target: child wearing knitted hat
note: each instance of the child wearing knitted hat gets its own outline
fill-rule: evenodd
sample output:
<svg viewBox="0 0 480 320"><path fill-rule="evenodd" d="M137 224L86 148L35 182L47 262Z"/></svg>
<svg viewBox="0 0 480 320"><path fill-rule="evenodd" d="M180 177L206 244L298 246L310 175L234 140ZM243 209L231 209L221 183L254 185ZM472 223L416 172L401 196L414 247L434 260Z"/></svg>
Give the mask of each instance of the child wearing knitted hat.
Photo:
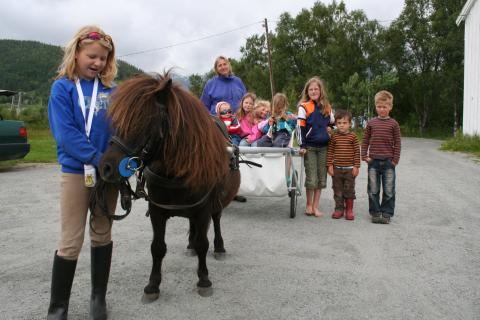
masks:
<svg viewBox="0 0 480 320"><path fill-rule="evenodd" d="M216 113L218 118L226 125L228 134L233 145L238 145L241 139L240 136L240 124L238 120L235 116L229 103L224 101L219 101L216 106Z"/></svg>

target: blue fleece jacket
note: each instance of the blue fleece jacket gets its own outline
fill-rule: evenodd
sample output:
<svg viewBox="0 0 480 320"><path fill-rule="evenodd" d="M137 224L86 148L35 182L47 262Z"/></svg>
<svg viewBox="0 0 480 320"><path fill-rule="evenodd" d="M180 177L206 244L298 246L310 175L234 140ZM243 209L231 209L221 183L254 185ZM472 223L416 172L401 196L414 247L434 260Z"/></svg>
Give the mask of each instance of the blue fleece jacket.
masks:
<svg viewBox="0 0 480 320"><path fill-rule="evenodd" d="M217 103L221 101L225 101L229 103L234 113L238 109L241 99L247 91L245 86L240 78L232 75L226 77L218 75L207 81L202 94L201 100L211 115L216 115L216 111L215 108Z"/></svg>
<svg viewBox="0 0 480 320"><path fill-rule="evenodd" d="M315 102L311 100L300 105L298 109L298 117L301 134L301 139L299 143L302 149L308 146L313 147L327 147L330 139L327 129L328 126L334 122L333 113L329 116L324 116L322 112L322 107Z"/></svg>
<svg viewBox="0 0 480 320"><path fill-rule="evenodd" d="M79 97L74 82L66 78L62 78L55 81L52 86L48 106L48 116L51 130L57 144L57 158L62 167L62 172L71 173L83 174L84 170L84 164L91 164L97 167L100 159L108 144L111 134L110 126L106 116L106 112L109 104L109 97L112 89L106 87L99 81L97 97L89 140L85 132L85 120L79 104ZM87 118L90 111L90 104L94 81L81 79L80 83L85 97L86 112Z"/></svg>

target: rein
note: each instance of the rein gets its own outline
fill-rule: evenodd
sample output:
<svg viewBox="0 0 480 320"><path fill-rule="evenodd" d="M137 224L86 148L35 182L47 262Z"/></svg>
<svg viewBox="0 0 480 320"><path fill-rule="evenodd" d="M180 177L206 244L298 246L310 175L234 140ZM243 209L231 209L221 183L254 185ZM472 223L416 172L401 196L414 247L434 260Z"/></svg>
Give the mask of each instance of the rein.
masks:
<svg viewBox="0 0 480 320"><path fill-rule="evenodd" d="M100 185L95 188L95 195L92 194L92 198L99 198L102 204L100 206L105 216L113 220L121 220L128 216L131 211L132 205L132 200L143 198L148 202L160 208L168 210L183 210L192 208L201 205L207 200L214 188L210 188L198 201L190 204L162 204L154 201L145 189L146 180L166 188L175 188L177 189L184 188L183 180L176 178L167 178L154 173L149 167L145 165L149 159L150 142L148 140L143 147L133 150L126 146L120 138L116 136L112 136L110 140L110 144L115 144L128 156L121 160L119 170L123 178L119 186L121 208L127 212L121 215L110 214L107 206L104 194L105 188L101 188ZM133 175L136 175L136 186L134 191L128 178ZM91 210L95 208L96 200L91 200ZM136 156L139 152L140 156ZM96 190L100 188L104 190Z"/></svg>

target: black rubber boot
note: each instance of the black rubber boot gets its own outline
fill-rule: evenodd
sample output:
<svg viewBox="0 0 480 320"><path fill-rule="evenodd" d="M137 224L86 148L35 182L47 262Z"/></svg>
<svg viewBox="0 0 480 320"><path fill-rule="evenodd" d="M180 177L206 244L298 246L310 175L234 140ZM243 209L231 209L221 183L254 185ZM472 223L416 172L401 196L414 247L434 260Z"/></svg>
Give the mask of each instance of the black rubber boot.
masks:
<svg viewBox="0 0 480 320"><path fill-rule="evenodd" d="M91 266L92 290L90 304L90 319L95 320L103 320L107 319L107 311L105 298L107 290L110 268L112 252L112 241L110 244L98 247L91 247Z"/></svg>
<svg viewBox="0 0 480 320"><path fill-rule="evenodd" d="M77 260L68 260L58 256L56 250L54 258L52 271L51 294L50 302L48 310L47 320L67 320L69 301L74 275L77 263Z"/></svg>

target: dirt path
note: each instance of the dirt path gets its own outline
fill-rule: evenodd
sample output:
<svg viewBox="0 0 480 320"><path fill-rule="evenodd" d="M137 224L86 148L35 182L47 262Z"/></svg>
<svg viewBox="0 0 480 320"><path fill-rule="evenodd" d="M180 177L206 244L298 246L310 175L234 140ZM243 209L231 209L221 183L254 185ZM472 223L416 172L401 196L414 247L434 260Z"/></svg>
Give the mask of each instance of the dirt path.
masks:
<svg viewBox="0 0 480 320"><path fill-rule="evenodd" d="M397 169L397 202L396 215L390 225L374 225L369 221L366 188L366 166L362 167L357 183L356 220L352 222L332 220L329 216L319 219L303 216L304 198L300 198L297 219L288 218L289 198L250 199L246 204L234 203L225 210L222 221L228 257L225 261L217 261L209 254L208 265L215 292L211 297L200 297L195 290L197 260L185 254L188 221L180 218L170 219L167 228L168 253L164 261L160 300L145 306L139 301L151 267L149 248L152 234L149 220L144 216L146 205L144 201L134 203L134 209L128 218L114 225L114 253L108 296L110 319L222 319L480 319L480 165L463 155L438 151L439 141L404 138L401 162ZM37 165L0 171L0 319L45 319L49 298L51 265L58 234L59 167L55 165ZM87 319L90 285L88 239L79 260L70 303L70 319ZM334 209L330 182L321 199L321 209L329 213Z"/></svg>

